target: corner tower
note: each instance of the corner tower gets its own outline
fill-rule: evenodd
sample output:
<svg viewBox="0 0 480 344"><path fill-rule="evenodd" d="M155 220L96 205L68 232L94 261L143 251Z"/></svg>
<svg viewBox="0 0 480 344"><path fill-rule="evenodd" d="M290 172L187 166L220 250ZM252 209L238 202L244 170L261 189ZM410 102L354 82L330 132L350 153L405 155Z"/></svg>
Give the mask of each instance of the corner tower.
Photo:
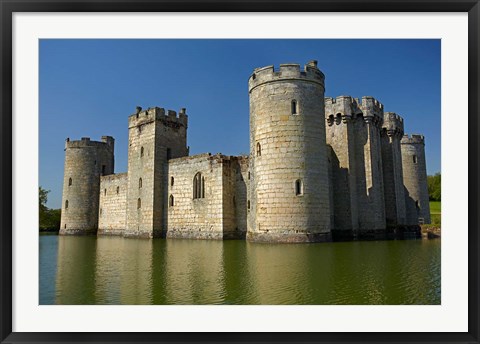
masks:
<svg viewBox="0 0 480 344"><path fill-rule="evenodd" d="M401 151L402 157L403 175L405 190L407 218L408 225L427 224L431 222L426 167L424 136L415 134L410 136L406 135L401 139Z"/></svg>
<svg viewBox="0 0 480 344"><path fill-rule="evenodd" d="M99 198L100 186L100 176L105 175L113 174L114 170L114 141L113 137L107 136L103 136L101 142L96 141L92 141L87 137L74 141L66 140L65 149L65 160L63 190L62 199L61 225L59 234L63 235L74 234L82 235L87 234L96 234L98 226Z"/></svg>
<svg viewBox="0 0 480 344"><path fill-rule="evenodd" d="M156 107L143 110L138 106L136 113L128 118L129 131L128 164L127 197L127 222L124 237L140 237L147 238L160 237L166 231L167 219L164 213L167 205L167 165L168 159L182 157L188 155L188 149L186 145L186 136L188 117L184 108L178 114L174 111Z"/></svg>
<svg viewBox="0 0 480 344"><path fill-rule="evenodd" d="M277 72L272 65L256 69L249 79L250 119L250 173L251 199L247 201L248 221L247 239L254 241L277 242L310 242L331 240L329 182L324 113L324 74L318 69L316 61L311 61L301 70L299 64L282 64Z"/></svg>

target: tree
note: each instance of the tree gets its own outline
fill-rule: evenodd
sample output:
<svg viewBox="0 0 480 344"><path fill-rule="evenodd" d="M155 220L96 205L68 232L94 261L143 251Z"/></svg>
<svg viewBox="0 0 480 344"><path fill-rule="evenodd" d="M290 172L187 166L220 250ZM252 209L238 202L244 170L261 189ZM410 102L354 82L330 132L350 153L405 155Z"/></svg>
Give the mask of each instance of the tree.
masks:
<svg viewBox="0 0 480 344"><path fill-rule="evenodd" d="M427 180L429 197L430 201L441 201L441 173L437 173L433 176L427 176Z"/></svg>
<svg viewBox="0 0 480 344"><path fill-rule="evenodd" d="M48 193L51 191L43 189L40 185L39 190L39 227L41 228L44 226L48 216L48 209L46 205L48 198Z"/></svg>
<svg viewBox="0 0 480 344"><path fill-rule="evenodd" d="M48 194L51 190L46 190L39 186L39 226L40 230L58 230L60 227L61 209L49 209L46 205L48 198Z"/></svg>

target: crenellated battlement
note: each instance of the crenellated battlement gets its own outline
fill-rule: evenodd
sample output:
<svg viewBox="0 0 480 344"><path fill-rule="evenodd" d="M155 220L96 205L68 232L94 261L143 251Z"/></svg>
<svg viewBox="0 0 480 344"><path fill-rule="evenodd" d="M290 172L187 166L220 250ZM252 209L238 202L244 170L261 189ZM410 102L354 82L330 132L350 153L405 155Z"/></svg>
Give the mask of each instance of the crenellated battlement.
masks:
<svg viewBox="0 0 480 344"><path fill-rule="evenodd" d="M383 105L377 100L372 97L363 97L361 101L357 98L345 95L334 98L330 97L325 97L325 117L329 126L333 125L334 123L339 124L342 122L346 122L351 119L362 118L367 122L371 122L377 126L381 126L383 122Z"/></svg>
<svg viewBox="0 0 480 344"><path fill-rule="evenodd" d="M337 115L350 117L354 117L361 113L361 109L359 105L358 98L354 98L346 95L342 95L335 98L329 97L325 97L325 115L327 119Z"/></svg>
<svg viewBox="0 0 480 344"><path fill-rule="evenodd" d="M361 108L364 114L364 116L372 116L381 117L383 121L383 115L384 105L378 101L378 100L373 97L369 96L363 96L362 99L361 104Z"/></svg>
<svg viewBox="0 0 480 344"><path fill-rule="evenodd" d="M406 134L402 137L401 142L401 144L424 144L424 136L419 134L412 134L410 135Z"/></svg>
<svg viewBox="0 0 480 344"><path fill-rule="evenodd" d="M90 147L105 148L109 148L113 149L114 143L114 138L110 136L102 136L101 141L93 141L88 137L82 137L81 140L73 140L73 141L68 138L65 141L65 149L72 148L85 148Z"/></svg>
<svg viewBox="0 0 480 344"><path fill-rule="evenodd" d="M156 107L151 107L144 111L141 107L137 107L137 111L128 117L129 128L135 127L155 121L161 121L167 124L173 124L173 126L181 126L188 127L188 117L186 113L186 109L182 108L179 112L177 117L177 112L173 110L165 110L164 108Z"/></svg>
<svg viewBox="0 0 480 344"><path fill-rule="evenodd" d="M393 112L385 112L384 114L383 125L382 127L389 136L396 135L398 135L403 136L404 132L404 123L403 118L399 115Z"/></svg>
<svg viewBox="0 0 480 344"><path fill-rule="evenodd" d="M249 93L256 87L263 84L272 82L288 80L302 80L317 83L324 86L325 75L317 68L317 61L314 60L307 63L302 70L299 64L280 64L278 72L276 71L273 65L267 66L260 68L256 68L250 77L248 82L249 84Z"/></svg>

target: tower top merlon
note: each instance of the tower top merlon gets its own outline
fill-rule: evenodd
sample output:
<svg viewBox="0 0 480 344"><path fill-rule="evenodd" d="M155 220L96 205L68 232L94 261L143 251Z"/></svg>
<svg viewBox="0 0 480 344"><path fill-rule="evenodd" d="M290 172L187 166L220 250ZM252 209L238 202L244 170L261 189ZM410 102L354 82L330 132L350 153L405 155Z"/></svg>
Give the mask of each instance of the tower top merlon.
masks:
<svg viewBox="0 0 480 344"><path fill-rule="evenodd" d="M280 64L278 71L275 71L274 65L267 66L260 68L256 68L250 77L248 82L249 84L249 93L256 87L263 84L272 82L288 80L296 80L312 82L322 85L324 88L325 75L317 68L317 61L314 60L307 63L301 71L300 64Z"/></svg>
<svg viewBox="0 0 480 344"><path fill-rule="evenodd" d="M363 98L362 96L361 106L360 104L364 117L378 117L382 122L383 120L384 114L383 112L384 108L383 104L373 97L369 96L364 96Z"/></svg>
<svg viewBox="0 0 480 344"><path fill-rule="evenodd" d="M424 145L425 139L424 141L424 136L420 134L413 134L411 135L405 134L402 138L400 142L402 143L400 144L420 144Z"/></svg>
<svg viewBox="0 0 480 344"><path fill-rule="evenodd" d="M83 137L79 140L70 140L70 138L67 138L65 142L65 149L70 148L90 148L94 147L99 148L104 148L113 146L114 142L114 138L110 136L102 136L101 141L93 141L88 137Z"/></svg>
<svg viewBox="0 0 480 344"><path fill-rule="evenodd" d="M110 146L113 146L115 141L115 139L111 136L102 136L101 139L101 141L105 143Z"/></svg>
<svg viewBox="0 0 480 344"><path fill-rule="evenodd" d="M329 119L329 116L335 116L339 113L342 117L344 116L351 117L358 114L362 111L358 103L358 99L347 95L342 95L335 98L329 97L325 97L325 117Z"/></svg>
<svg viewBox="0 0 480 344"><path fill-rule="evenodd" d="M145 110L137 111L141 107L137 107L137 110L134 114L130 115L128 119L129 128L140 126L144 124L149 123L156 121L161 121L167 123L174 123L178 125L187 127L188 121L188 117L186 113L186 108L181 109L177 117L177 112L173 110L165 110L164 108L156 107L151 107Z"/></svg>
<svg viewBox="0 0 480 344"><path fill-rule="evenodd" d="M388 135L398 134L403 136L404 132L404 123L403 118L399 115L393 112L385 112L384 115L382 128L385 129Z"/></svg>

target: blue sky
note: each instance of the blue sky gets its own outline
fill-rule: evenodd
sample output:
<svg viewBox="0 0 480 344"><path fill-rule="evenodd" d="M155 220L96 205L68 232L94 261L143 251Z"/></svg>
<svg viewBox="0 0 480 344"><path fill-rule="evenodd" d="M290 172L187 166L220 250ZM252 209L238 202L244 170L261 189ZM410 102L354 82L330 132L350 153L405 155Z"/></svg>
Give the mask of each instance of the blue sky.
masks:
<svg viewBox="0 0 480 344"><path fill-rule="evenodd" d="M40 113L39 172L40 186L50 191L47 207L60 209L63 178L64 144L66 137L76 140L86 136L98 141L103 134L115 137L115 173L126 172L128 138L127 119L137 105L145 108L157 106L175 110L185 107L189 116L188 143L191 155L208 152L234 155L249 153L249 114L247 81L254 68L285 63L298 63L302 65L313 59L318 60L318 66L326 76L326 96L350 95L356 97L373 96L383 103L386 111L396 112L405 118L405 133L424 133L426 140L427 174L440 172L441 65L440 40L259 40L73 40L49 40L40 40Z"/></svg>

